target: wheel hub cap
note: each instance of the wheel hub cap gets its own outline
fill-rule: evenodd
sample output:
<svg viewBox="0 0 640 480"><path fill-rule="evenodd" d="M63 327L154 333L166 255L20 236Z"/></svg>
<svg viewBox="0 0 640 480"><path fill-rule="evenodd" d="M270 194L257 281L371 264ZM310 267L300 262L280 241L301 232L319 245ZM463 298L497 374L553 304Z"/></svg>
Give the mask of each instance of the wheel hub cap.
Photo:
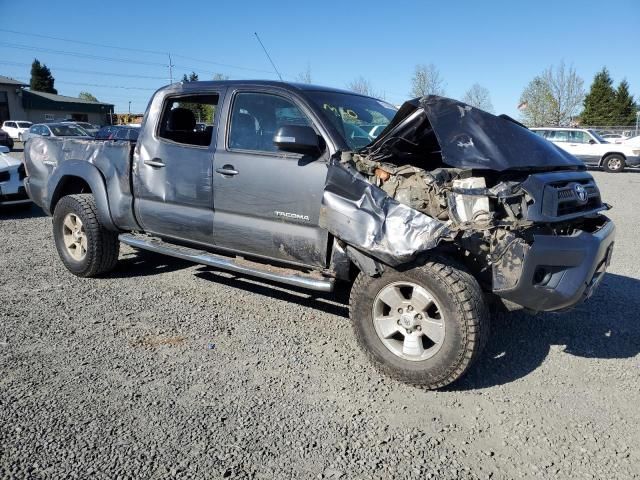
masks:
<svg viewBox="0 0 640 480"><path fill-rule="evenodd" d="M62 231L64 244L68 254L75 260L79 261L83 260L87 252L87 239L85 230L82 222L78 216L73 213L70 213L65 216L62 227Z"/></svg>
<svg viewBox="0 0 640 480"><path fill-rule="evenodd" d="M375 331L384 346L395 355L409 361L419 361L428 359L437 353L443 345L445 336L445 321L441 307L433 295L423 287L411 282L394 282L382 288L374 300L372 314Z"/></svg>

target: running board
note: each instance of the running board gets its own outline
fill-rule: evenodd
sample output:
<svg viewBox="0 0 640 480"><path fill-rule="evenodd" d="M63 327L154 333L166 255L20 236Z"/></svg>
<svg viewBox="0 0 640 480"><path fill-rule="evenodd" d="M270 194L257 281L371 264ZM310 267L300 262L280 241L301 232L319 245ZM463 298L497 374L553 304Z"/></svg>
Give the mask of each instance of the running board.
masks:
<svg viewBox="0 0 640 480"><path fill-rule="evenodd" d="M294 270L248 261L244 259L227 257L200 250L165 242L157 238L130 234L119 234L119 241L136 248L142 249L225 270L289 285L296 286L318 291L327 292L333 291L335 279L323 277L318 274L314 275L300 273Z"/></svg>

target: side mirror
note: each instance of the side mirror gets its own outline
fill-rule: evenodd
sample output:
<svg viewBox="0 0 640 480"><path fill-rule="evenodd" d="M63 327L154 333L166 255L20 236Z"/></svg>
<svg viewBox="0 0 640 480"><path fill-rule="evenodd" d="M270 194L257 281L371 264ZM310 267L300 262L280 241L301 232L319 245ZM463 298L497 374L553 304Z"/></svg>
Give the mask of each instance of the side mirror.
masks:
<svg viewBox="0 0 640 480"><path fill-rule="evenodd" d="M590 139L588 143L590 144L594 144L597 142L593 139Z"/></svg>
<svg viewBox="0 0 640 480"><path fill-rule="evenodd" d="M305 153L318 152L320 149L320 141L316 132L310 126L288 125L284 125L277 130L273 138L274 143L280 150L289 151L297 153Z"/></svg>

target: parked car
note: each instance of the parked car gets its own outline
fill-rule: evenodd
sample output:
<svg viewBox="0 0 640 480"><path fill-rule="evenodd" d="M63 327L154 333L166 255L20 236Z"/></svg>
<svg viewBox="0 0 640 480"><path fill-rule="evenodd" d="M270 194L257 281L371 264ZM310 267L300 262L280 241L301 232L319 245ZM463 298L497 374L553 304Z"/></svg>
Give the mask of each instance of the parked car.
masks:
<svg viewBox="0 0 640 480"><path fill-rule="evenodd" d="M24 135L25 142L31 138L36 137L75 137L88 139L93 138L84 129L72 123L56 122L58 123L44 123L32 125Z"/></svg>
<svg viewBox="0 0 640 480"><path fill-rule="evenodd" d="M14 141L6 131L0 129L0 146L5 146L12 150L14 146Z"/></svg>
<svg viewBox="0 0 640 480"><path fill-rule="evenodd" d="M23 181L26 176L25 168L22 161L9 155L10 149L5 146L0 146L0 207L32 204L26 192Z"/></svg>
<svg viewBox="0 0 640 480"><path fill-rule="evenodd" d="M531 130L555 144L559 147L583 161L587 165L598 166L609 172L622 172L626 166L638 166L640 162L640 148L621 144L613 144L608 142L591 129L564 128L554 127L552 128L532 128Z"/></svg>
<svg viewBox="0 0 640 480"><path fill-rule="evenodd" d="M628 137L625 136L621 134L605 133L607 134L600 134L600 137L610 143L623 143Z"/></svg>
<svg viewBox="0 0 640 480"><path fill-rule="evenodd" d="M350 293L350 315L357 340L377 368L399 380L438 389L460 378L478 358L489 332L488 298L501 298L535 311L562 311L588 298L600 284L612 254L615 226L603 213L611 207L602 201L598 186L581 161L508 118L496 116L452 99L434 96L408 101L399 110L381 100L341 90L271 81L179 82L156 91L149 104L135 149L125 142L83 141L36 138L26 143L27 193L52 218L53 238L62 263L74 275L93 278L116 267L120 243L274 282L325 292L346 288ZM195 131L196 116L188 106L216 106L211 130ZM354 123L370 124L374 117L389 125L383 135L367 142Z"/></svg>
<svg viewBox="0 0 640 480"><path fill-rule="evenodd" d="M92 124L87 122L75 121L65 121L60 123L69 124L74 124L80 127L81 128L91 136L95 136L97 132L98 132L100 127L98 127Z"/></svg>
<svg viewBox="0 0 640 480"><path fill-rule="evenodd" d="M23 121L4 121L1 129L7 133L12 139L17 140L21 142L23 141L23 134L29 129L33 122Z"/></svg>
<svg viewBox="0 0 640 480"><path fill-rule="evenodd" d="M104 126L96 133L95 138L97 140L120 140L135 141L137 140L140 129L139 127L133 127L122 125L115 125L111 126Z"/></svg>
<svg viewBox="0 0 640 480"><path fill-rule="evenodd" d="M636 136L626 139L623 143L624 145L633 147L640 148L640 136Z"/></svg>

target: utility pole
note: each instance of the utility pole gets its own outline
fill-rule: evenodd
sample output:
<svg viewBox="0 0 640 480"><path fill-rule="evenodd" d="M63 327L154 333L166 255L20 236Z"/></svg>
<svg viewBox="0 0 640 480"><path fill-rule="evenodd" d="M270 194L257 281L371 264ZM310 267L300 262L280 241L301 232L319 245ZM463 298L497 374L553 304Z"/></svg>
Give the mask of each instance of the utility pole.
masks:
<svg viewBox="0 0 640 480"><path fill-rule="evenodd" d="M131 101L129 101L128 104L128 112L130 116L131 114Z"/></svg>
<svg viewBox="0 0 640 480"><path fill-rule="evenodd" d="M169 74L170 84L174 83L173 82L173 67L171 55L172 54L168 53L169 63L168 67L169 69Z"/></svg>
<svg viewBox="0 0 640 480"><path fill-rule="evenodd" d="M638 136L639 127L640 115L640 111L639 109L636 113L636 121L635 132L635 136Z"/></svg>

